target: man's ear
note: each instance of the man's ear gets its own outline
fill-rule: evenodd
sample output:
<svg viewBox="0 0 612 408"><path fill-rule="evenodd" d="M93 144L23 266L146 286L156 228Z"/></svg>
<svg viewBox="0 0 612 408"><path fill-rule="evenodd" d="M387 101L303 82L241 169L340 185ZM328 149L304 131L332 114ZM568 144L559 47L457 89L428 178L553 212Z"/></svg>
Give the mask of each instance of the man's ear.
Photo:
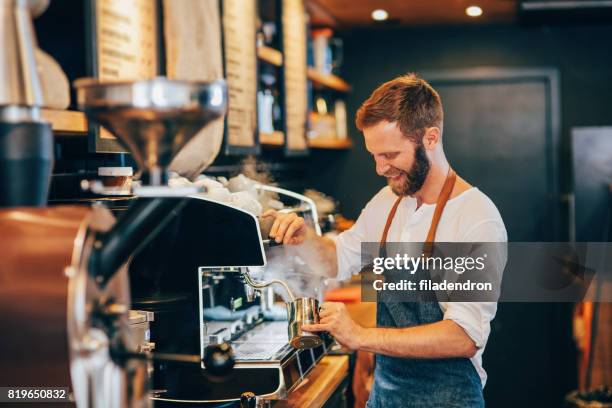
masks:
<svg viewBox="0 0 612 408"><path fill-rule="evenodd" d="M434 149L441 141L441 130L437 127L429 127L425 128L425 132L422 141L425 149L430 150Z"/></svg>

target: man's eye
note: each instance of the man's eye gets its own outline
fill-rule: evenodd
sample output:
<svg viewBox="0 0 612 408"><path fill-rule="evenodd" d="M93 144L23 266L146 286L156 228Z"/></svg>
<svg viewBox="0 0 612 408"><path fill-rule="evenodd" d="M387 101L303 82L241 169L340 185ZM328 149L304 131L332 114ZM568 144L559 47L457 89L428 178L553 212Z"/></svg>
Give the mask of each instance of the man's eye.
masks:
<svg viewBox="0 0 612 408"><path fill-rule="evenodd" d="M397 157L398 153L388 153L384 154L384 156L386 159L395 159L393 158Z"/></svg>

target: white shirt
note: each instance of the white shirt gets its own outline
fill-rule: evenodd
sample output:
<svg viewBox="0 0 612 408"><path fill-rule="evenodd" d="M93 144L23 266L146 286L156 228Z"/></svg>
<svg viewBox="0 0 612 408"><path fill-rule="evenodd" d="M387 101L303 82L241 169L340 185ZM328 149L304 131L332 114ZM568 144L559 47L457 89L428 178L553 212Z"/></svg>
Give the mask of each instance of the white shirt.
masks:
<svg viewBox="0 0 612 408"><path fill-rule="evenodd" d="M507 233L502 219L496 207L490 199L475 187L473 187L447 202L437 228L435 240L439 242L507 242ZM361 242L379 242L390 210L397 197L388 186L380 190L369 202L352 228L339 235L336 240L338 267L338 279L348 279L353 274L359 273L361 266ZM445 320L452 320L462 327L475 344L479 351L470 359L479 374L483 388L487 377L482 365L482 356L490 331L490 323L496 314L497 302L439 302ZM416 198L405 197L400 203L388 233L387 242L425 242L436 204L423 204L417 209ZM506 262L507 254L505 246L500 248L497 255L500 278Z"/></svg>

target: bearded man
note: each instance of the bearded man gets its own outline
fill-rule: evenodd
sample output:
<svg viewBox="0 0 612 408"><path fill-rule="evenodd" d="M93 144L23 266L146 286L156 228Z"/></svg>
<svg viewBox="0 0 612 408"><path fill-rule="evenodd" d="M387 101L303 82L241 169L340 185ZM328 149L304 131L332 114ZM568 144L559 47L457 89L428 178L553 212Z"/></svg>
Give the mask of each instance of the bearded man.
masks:
<svg viewBox="0 0 612 408"><path fill-rule="evenodd" d="M339 235L336 240L317 236L296 214L279 214L272 211L265 215L276 217L270 234L277 242L292 245L309 259L314 255L330 266L328 276L344 279L361 270L361 242L507 242L507 234L503 221L495 205L485 194L455 173L446 158L442 144L443 112L440 96L427 82L412 73L394 79L378 87L357 111L356 126L363 133L367 149L374 159L377 174L386 178L388 182L368 203L352 228ZM374 382L367 406L371 408L392 407L484 407L482 390L487 378L482 366L482 356L497 307L496 302L401 302L393 307L381 302L377 306L377 328L363 328L353 321L342 303L323 303L320 312L320 323L303 327L310 332L327 331L340 343L352 349L376 353ZM502 254L496 266L500 275L506 262Z"/></svg>

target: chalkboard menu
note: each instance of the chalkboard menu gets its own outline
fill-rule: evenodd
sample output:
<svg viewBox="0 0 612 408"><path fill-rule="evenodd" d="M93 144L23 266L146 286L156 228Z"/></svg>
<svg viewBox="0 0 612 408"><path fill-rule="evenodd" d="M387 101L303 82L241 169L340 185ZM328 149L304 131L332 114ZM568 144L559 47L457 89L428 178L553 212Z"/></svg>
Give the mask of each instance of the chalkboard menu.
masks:
<svg viewBox="0 0 612 408"><path fill-rule="evenodd" d="M282 16L284 63L284 94L286 143L285 147L287 155L302 154L308 152L306 137L307 105L307 65L306 46L307 42L306 35L306 15L303 0L282 0Z"/></svg>
<svg viewBox="0 0 612 408"><path fill-rule="evenodd" d="M224 62L225 75L228 89L228 107L225 136L225 153L230 154L239 154L258 153L257 98L258 82L256 40L257 7L256 0L221 0L222 11Z"/></svg>
<svg viewBox="0 0 612 408"><path fill-rule="evenodd" d="M131 80L146 79L154 77L158 74L158 2L154 0L89 0L88 9L91 53L90 51L91 75L102 80ZM90 150L97 152L121 152L125 151L111 133L102 128L94 127L90 137Z"/></svg>

